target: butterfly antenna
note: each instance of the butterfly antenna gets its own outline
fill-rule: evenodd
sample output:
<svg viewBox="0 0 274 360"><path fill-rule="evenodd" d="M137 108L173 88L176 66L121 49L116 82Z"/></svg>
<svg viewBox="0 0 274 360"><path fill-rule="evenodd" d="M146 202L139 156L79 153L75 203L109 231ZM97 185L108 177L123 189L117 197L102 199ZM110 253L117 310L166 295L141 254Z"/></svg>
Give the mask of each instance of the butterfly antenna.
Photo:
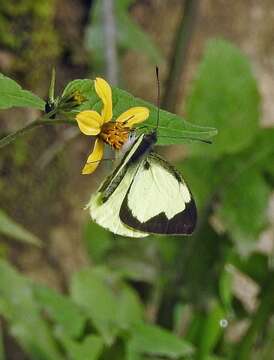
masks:
<svg viewBox="0 0 274 360"><path fill-rule="evenodd" d="M167 136L162 135L164 136L159 136L159 138L163 138L176 139L183 139L192 141L196 141L204 143L210 144L214 143L211 140L207 140L200 138L191 137L187 136L171 136L167 135Z"/></svg>
<svg viewBox="0 0 274 360"><path fill-rule="evenodd" d="M157 88L157 118L156 129L158 129L159 122L160 110L160 86L159 73L159 69L157 65L156 67L156 72Z"/></svg>

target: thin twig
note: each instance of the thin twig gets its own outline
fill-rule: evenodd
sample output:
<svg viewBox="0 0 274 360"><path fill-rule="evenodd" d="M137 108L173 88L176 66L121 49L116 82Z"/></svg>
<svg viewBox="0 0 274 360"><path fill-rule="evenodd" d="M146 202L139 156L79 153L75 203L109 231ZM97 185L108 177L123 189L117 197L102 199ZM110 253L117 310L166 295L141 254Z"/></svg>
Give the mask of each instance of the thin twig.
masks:
<svg viewBox="0 0 274 360"><path fill-rule="evenodd" d="M162 107L172 112L175 112L177 103L179 90L181 86L182 75L185 69L186 62L192 33L195 26L196 19L198 14L199 4L199 0L185 0L184 5L182 9L181 19L175 39L172 53L169 65L169 74L168 74L165 86L165 91L162 102Z"/></svg>
<svg viewBox="0 0 274 360"><path fill-rule="evenodd" d="M59 119L48 119L48 117L42 116L24 127L0 139L0 149L6 146L15 141L18 137L23 135L30 130L36 127L37 127L45 125L57 125L62 124L77 125L76 121L71 120Z"/></svg>
<svg viewBox="0 0 274 360"><path fill-rule="evenodd" d="M57 155L57 154L61 152L67 144L67 143L71 141L75 138L80 134L79 130L75 128L67 128L59 135L61 135L59 139L54 142L53 144L48 147L38 160L37 162L40 169L44 169Z"/></svg>
<svg viewBox="0 0 274 360"><path fill-rule="evenodd" d="M115 18L114 1L112 0L102 0L103 10L103 21L105 37L105 47L106 69L106 76L109 82L113 85L118 85L118 58L117 54L116 33L117 35Z"/></svg>

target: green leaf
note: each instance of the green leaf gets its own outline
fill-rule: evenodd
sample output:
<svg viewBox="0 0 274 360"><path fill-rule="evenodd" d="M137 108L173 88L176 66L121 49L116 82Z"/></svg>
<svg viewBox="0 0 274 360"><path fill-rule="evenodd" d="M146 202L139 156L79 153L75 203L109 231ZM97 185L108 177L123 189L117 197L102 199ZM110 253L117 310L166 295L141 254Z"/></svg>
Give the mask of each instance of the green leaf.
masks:
<svg viewBox="0 0 274 360"><path fill-rule="evenodd" d="M188 142L194 139L204 140L208 140L217 134L216 129L209 127L203 127L189 123L182 118L174 114L168 112L164 110L160 110L160 124L158 128L158 140L157 144L162 145L179 144ZM152 130L156 128L158 113L158 108L150 103L132 96L131 94L118 88L112 87L113 99L113 118L116 119L123 112L134 106L146 106L150 111L149 119L140 125L145 127L149 130ZM100 112L102 107L102 103L95 91L93 81L85 79L81 80L77 79L67 85L62 96L64 96L78 90L82 95L86 97L88 101L85 102L78 107L77 110L81 110L92 109ZM70 113L75 117L75 111Z"/></svg>
<svg viewBox="0 0 274 360"><path fill-rule="evenodd" d="M203 140L208 140L217 134L216 128L206 127L208 126L203 127L198 125L191 124L191 123L176 115L161 109L159 113L159 125L157 129L158 140L157 145L165 145L185 143L194 139ZM158 114L158 108L152 104L143 100L134 97L126 91L117 88L113 88L114 119L116 118L124 111L131 107L138 106L146 106L150 111L149 119L140 125L146 127L150 130L156 129Z"/></svg>
<svg viewBox="0 0 274 360"><path fill-rule="evenodd" d="M26 230L20 225L18 224L7 215L4 211L0 209L0 231L3 235L11 237L15 239L24 243L39 246L43 245L42 244L42 242L37 237Z"/></svg>
<svg viewBox="0 0 274 360"><path fill-rule="evenodd" d="M100 272L92 269L87 269L75 274L72 279L71 290L71 294L74 301L81 306L91 320L93 324L101 335L103 336L105 342L109 345L113 343L118 332L118 328L114 317L117 311L117 302L115 296Z"/></svg>
<svg viewBox="0 0 274 360"><path fill-rule="evenodd" d="M200 157L190 158L185 160L180 164L176 166L181 172L186 182L190 188L198 208L201 212L206 206L211 197L214 192L219 181L219 174L216 170L216 163L210 159ZM206 146L205 151L210 146Z"/></svg>
<svg viewBox="0 0 274 360"><path fill-rule="evenodd" d="M202 333L200 333L200 337L199 346L197 351L199 355L198 356L199 359L203 359L211 353L216 345L220 337L223 332L223 329L220 324L220 321L224 319L225 314L223 309L219 303L215 303L212 307L205 321L204 321Z"/></svg>
<svg viewBox="0 0 274 360"><path fill-rule="evenodd" d="M112 237L111 233L100 226L93 222L89 221L85 228L84 235L85 240L88 252L92 261L96 263L103 262L106 256L109 251L113 246Z"/></svg>
<svg viewBox="0 0 274 360"><path fill-rule="evenodd" d="M143 311L141 304L137 296L133 290L128 287L112 273L103 268L94 268L80 271L73 276L71 287L71 294L75 302L81 306L95 327L102 336L107 345L111 345L114 341L119 331L127 329L131 324L141 320Z"/></svg>
<svg viewBox="0 0 274 360"><path fill-rule="evenodd" d="M135 51L140 54L140 53L144 54L148 57L152 64L156 65L162 63L164 59L159 49L155 45L152 40L147 34L147 33L140 28L130 17L127 12L122 11L117 14L118 32L118 40L120 44L121 48Z"/></svg>
<svg viewBox="0 0 274 360"><path fill-rule="evenodd" d="M252 169L246 171L236 178L238 180L228 185L222 195L222 202L217 212L217 214L220 218L235 244L240 254L247 255L250 251L254 250L258 236L264 228L266 224L266 213L267 205L270 193L270 190L263 177L256 169Z"/></svg>
<svg viewBox="0 0 274 360"><path fill-rule="evenodd" d="M180 338L168 331L155 325L151 325L143 323L138 323L140 324L134 326L131 339L129 345L128 351L132 354L137 353L135 354L154 356L165 357L169 358L176 359L193 354L194 350L190 343ZM130 357L133 359L133 356Z"/></svg>
<svg viewBox="0 0 274 360"><path fill-rule="evenodd" d="M144 311L143 306L138 297L137 293L131 288L127 286L123 286L118 297L118 306L116 318L117 318L117 323L121 329L126 330L131 329L132 324L138 323L139 321L143 319L144 315Z"/></svg>
<svg viewBox="0 0 274 360"><path fill-rule="evenodd" d="M40 98L29 91L22 89L20 85L13 80L7 77L0 73L0 109L7 109L13 107L27 107L39 109L44 111L45 102Z"/></svg>
<svg viewBox="0 0 274 360"><path fill-rule="evenodd" d="M38 303L42 310L46 311L49 317L55 322L58 327L58 331L63 333L72 338L80 337L83 331L86 319L85 317L77 305L73 303L71 299L60 294L49 288L45 287L41 285L36 285L34 288L34 293Z"/></svg>
<svg viewBox="0 0 274 360"><path fill-rule="evenodd" d="M143 282L154 284L157 278L157 274L159 265L155 259L155 253L157 246L152 237L143 239L141 242L133 242L131 238L116 236L113 242L113 249L109 253L105 261L109 268L114 270L119 277L132 281Z"/></svg>
<svg viewBox="0 0 274 360"><path fill-rule="evenodd" d="M100 100L94 89L94 84L93 80L87 79L75 79L67 84L64 89L62 95L62 97L70 96L72 94L78 91L83 96L84 96L91 104L92 102L94 107L96 103L100 102Z"/></svg>
<svg viewBox="0 0 274 360"><path fill-rule="evenodd" d="M6 358L5 353L4 342L2 328L2 323L0 323L0 360L5 360Z"/></svg>
<svg viewBox="0 0 274 360"><path fill-rule="evenodd" d="M96 360L100 357L103 350L103 339L98 336L92 335L86 336L82 342L78 342L74 341L67 337L63 334L62 336L58 335L58 337L65 348L68 354L69 359L76 360Z"/></svg>
<svg viewBox="0 0 274 360"><path fill-rule="evenodd" d="M256 283L261 284L265 283L267 281L269 270L269 261L270 261L269 257L264 254L257 252L253 252L250 256L246 257L242 257L236 254L234 256L231 260L232 265L241 272L255 281Z"/></svg>
<svg viewBox="0 0 274 360"><path fill-rule="evenodd" d="M112 257L111 253L108 258L107 263L109 267L115 269L116 272L122 277L129 280L146 282L152 284L156 281L157 273L156 264L151 264L148 260L140 258L136 260L136 257L131 254L127 257L127 254L122 255L120 256L114 253Z"/></svg>
<svg viewBox="0 0 274 360"><path fill-rule="evenodd" d="M219 291L223 306L225 307L226 311L231 311L232 305L233 294L232 290L233 280L233 275L231 269L232 265L228 263L226 263L219 279Z"/></svg>
<svg viewBox="0 0 274 360"><path fill-rule="evenodd" d="M115 10L117 30L117 41L118 49L122 51L125 50L132 50L146 55L153 64L158 64L163 61L163 57L160 52L151 39L144 30L141 29L131 17L128 9L132 1L115 1ZM104 53L105 43L102 16L102 2L97 0L92 12L91 23L87 28L85 39L86 46L92 53L92 58L98 66L102 65L99 63L104 63Z"/></svg>
<svg viewBox="0 0 274 360"><path fill-rule="evenodd" d="M214 145L206 149L207 155L211 155L216 157L225 154L230 154L238 152L249 146L254 139L259 125L260 103L260 98L256 82L252 74L247 58L236 48L231 44L222 40L213 40L208 43L203 60L198 70L198 74L191 91L189 98L187 99L186 110L188 120L196 124L216 127L219 135L214 141ZM200 144L192 149L192 154L204 154L205 149Z"/></svg>
<svg viewBox="0 0 274 360"><path fill-rule="evenodd" d="M51 334L49 326L39 313L39 308L34 298L32 287L28 281L24 277L19 274L9 265L5 261L0 261L0 313L6 320L9 326L10 332L16 339L25 352L29 354L31 358L39 360L61 360L63 359L55 342Z"/></svg>

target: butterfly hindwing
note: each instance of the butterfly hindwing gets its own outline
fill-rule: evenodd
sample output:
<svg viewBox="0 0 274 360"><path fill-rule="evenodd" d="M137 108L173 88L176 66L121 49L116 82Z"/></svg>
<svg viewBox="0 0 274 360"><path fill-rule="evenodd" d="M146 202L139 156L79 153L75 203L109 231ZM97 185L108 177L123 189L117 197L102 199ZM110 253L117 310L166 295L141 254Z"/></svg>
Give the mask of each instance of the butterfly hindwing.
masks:
<svg viewBox="0 0 274 360"><path fill-rule="evenodd" d="M117 186L111 191L111 195L105 200L104 196L104 192L101 192L100 189L92 196L88 205L87 206L89 209L92 220L99 225L115 234L128 237L135 237L135 238L148 236L149 234L129 227L122 222L119 217L119 213L121 206L122 202L138 168L140 164L136 164L136 165L129 167L124 174L121 180ZM105 183L104 182L100 188L104 187Z"/></svg>
<svg viewBox="0 0 274 360"><path fill-rule="evenodd" d="M112 173L103 183L99 188L98 191L102 193L102 201L104 202L110 197L122 180L129 166L133 164L131 160L139 150L140 146L142 146L143 142L144 134L141 134L136 140L130 148L124 155L118 166L116 167Z"/></svg>
<svg viewBox="0 0 274 360"><path fill-rule="evenodd" d="M112 174L104 181L96 192L92 196L86 208L89 209L92 220L99 225L115 234L128 237L144 237L149 235L149 234L129 227L120 220L119 213L122 202L133 179L141 163L139 162L131 162L130 160L142 144L144 135L140 135L136 140L129 150L125 154L119 165L114 170Z"/></svg>
<svg viewBox="0 0 274 360"><path fill-rule="evenodd" d="M123 223L136 230L149 233L162 234L191 234L195 228L197 217L196 207L191 194L187 186L179 172L163 159L154 153L150 153L146 158L141 161L137 171L133 177L120 208L119 216Z"/></svg>

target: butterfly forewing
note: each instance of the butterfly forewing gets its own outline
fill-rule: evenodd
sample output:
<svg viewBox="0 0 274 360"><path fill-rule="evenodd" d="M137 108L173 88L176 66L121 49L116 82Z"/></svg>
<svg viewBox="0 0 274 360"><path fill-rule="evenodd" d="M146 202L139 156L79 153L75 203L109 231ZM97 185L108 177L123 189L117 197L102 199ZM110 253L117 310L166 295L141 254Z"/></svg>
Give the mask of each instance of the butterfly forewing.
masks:
<svg viewBox="0 0 274 360"><path fill-rule="evenodd" d="M141 163L128 189L120 209L120 219L128 226L134 229L148 233L163 234L171 234L178 235L191 234L195 228L197 217L196 207L190 191L179 172L163 159L154 153L150 153Z"/></svg>
<svg viewBox="0 0 274 360"><path fill-rule="evenodd" d="M137 164L128 168L125 173L121 180L113 190L111 194L105 202L104 200L104 195L102 192L98 191L92 196L88 205L87 206L89 209L92 220L104 228L118 235L129 237L144 237L150 235L148 234L129 227L120 221L119 213L122 202L138 168L142 164ZM104 182L102 186L104 186Z"/></svg>

